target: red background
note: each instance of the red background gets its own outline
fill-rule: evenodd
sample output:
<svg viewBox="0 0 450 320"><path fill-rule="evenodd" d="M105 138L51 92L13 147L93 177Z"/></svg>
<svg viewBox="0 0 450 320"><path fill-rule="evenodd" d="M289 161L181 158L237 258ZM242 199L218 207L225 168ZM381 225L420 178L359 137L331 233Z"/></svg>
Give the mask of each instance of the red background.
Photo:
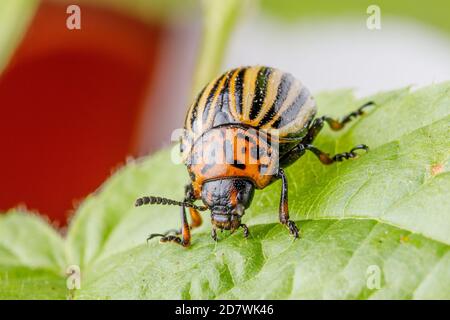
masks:
<svg viewBox="0 0 450 320"><path fill-rule="evenodd" d="M76 200L95 190L110 174L112 168L122 163L127 156L136 155L138 140L136 123L144 104L145 93L153 85L149 83L154 67L154 57L159 45L161 27L142 23L113 12L91 7L82 8L82 32L65 28L67 15L63 6L45 3L39 9L12 61L0 79L0 181L0 212L25 202L28 209L42 212L61 225L65 224L68 213Z"/></svg>

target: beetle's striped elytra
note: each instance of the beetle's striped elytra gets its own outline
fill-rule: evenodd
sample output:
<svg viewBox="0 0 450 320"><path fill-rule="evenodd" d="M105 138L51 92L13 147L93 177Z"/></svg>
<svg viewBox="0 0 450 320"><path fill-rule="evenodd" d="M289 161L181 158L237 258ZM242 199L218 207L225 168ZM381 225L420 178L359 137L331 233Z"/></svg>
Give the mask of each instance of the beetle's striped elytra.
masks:
<svg viewBox="0 0 450 320"><path fill-rule="evenodd" d="M359 145L348 151L331 157L311 144L326 122L334 130L340 130L354 118L363 114L365 108L374 104L369 102L344 117L339 121L326 116L315 118L317 110L315 100L304 85L290 74L268 66L251 66L237 68L227 71L206 85L197 96L187 111L180 146L182 158L187 167L191 180L185 189L185 198L182 202L156 197L139 198L136 202L137 206L156 202L148 200L153 198L166 199L158 203L177 205L181 206L182 228L162 234L152 234L149 239L159 235L162 242L173 242L186 246L190 245L190 229L201 225L201 217L198 211L211 210L212 238L217 241L216 229L229 230L233 232L239 228L243 228L245 238L249 233L247 226L241 223L241 219L252 200L255 189L262 189L280 178L282 183L279 211L280 222L288 227L289 231L296 239L299 235L298 229L293 221L289 220L288 203L288 184L284 169L296 161L308 150L314 153L324 165L356 157L356 150L368 150L367 146ZM189 208L191 224L187 221L185 207ZM193 205L196 200L203 200L204 207Z"/></svg>
<svg viewBox="0 0 450 320"><path fill-rule="evenodd" d="M185 121L185 127L186 133L182 142L184 152L189 152L187 147L202 134L212 128L225 124L239 124L266 131L279 130L279 139L288 138L294 138L299 139L307 133L305 129L316 112L316 104L308 89L290 74L273 68L260 66L244 67L231 70L218 77L203 89L189 108Z"/></svg>

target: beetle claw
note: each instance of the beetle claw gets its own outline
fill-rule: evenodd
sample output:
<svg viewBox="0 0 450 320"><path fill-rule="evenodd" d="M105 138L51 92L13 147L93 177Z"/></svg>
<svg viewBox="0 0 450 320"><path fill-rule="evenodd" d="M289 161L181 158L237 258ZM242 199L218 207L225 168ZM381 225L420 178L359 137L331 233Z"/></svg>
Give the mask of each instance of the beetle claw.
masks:
<svg viewBox="0 0 450 320"><path fill-rule="evenodd" d="M244 230L244 238L248 238L249 234L249 230L247 226L245 224L241 224L241 226Z"/></svg>
<svg viewBox="0 0 450 320"><path fill-rule="evenodd" d="M294 238L295 239L299 238L299 231L295 223L291 220L290 219L287 223L288 229L289 227L289 232Z"/></svg>
<svg viewBox="0 0 450 320"><path fill-rule="evenodd" d="M218 241L216 229L213 228L211 231L211 236L213 240L217 242Z"/></svg>
<svg viewBox="0 0 450 320"><path fill-rule="evenodd" d="M160 239L160 243L170 242L174 242L180 244L181 244L182 240L179 237L171 235L167 235L169 236L165 236Z"/></svg>
<svg viewBox="0 0 450 320"><path fill-rule="evenodd" d="M147 238L147 240L146 238L147 243L152 239L156 237L164 237L167 235L163 234L150 234Z"/></svg>
<svg viewBox="0 0 450 320"><path fill-rule="evenodd" d="M363 150L367 152L368 152L369 148L368 146L364 144L361 144L354 147L354 148L350 150L350 153L354 153L355 150Z"/></svg>

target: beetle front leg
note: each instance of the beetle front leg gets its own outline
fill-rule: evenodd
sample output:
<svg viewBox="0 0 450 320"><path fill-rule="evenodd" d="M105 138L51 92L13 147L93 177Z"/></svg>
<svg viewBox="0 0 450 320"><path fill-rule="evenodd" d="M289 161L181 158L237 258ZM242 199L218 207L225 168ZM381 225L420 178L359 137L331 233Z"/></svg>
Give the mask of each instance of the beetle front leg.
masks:
<svg viewBox="0 0 450 320"><path fill-rule="evenodd" d="M151 234L147 239L147 241L155 237L161 237L160 242L163 243L168 242L172 242L176 243L185 247L189 247L191 238L189 223L188 225L185 208L184 204L181 208L181 218L182 222L181 235L181 239L180 237L175 235L161 234Z"/></svg>
<svg viewBox="0 0 450 320"><path fill-rule="evenodd" d="M278 174L278 175L282 180L282 186L280 202L279 213L279 218L280 222L288 227L289 231L290 234L294 236L294 238L298 238L299 236L299 232L297 227L293 221L289 220L288 203L288 188L287 179L285 175L284 170L280 168Z"/></svg>
<svg viewBox="0 0 450 320"><path fill-rule="evenodd" d="M193 208L189 208L189 211L191 219L190 228L191 230L200 226L201 226L202 222L202 218L200 214L197 210ZM185 196L184 201L192 203L196 200L193 193L191 184L189 184L185 186ZM165 237L170 235L171 234L175 236L183 234L182 233L182 228L178 229L171 229L161 234L152 234L151 236L156 237L156 236ZM151 239L150 237L147 240L147 241Z"/></svg>
<svg viewBox="0 0 450 320"><path fill-rule="evenodd" d="M335 162L340 162L344 160L354 158L358 156L358 154L354 151L359 150L363 150L367 151L369 149L367 146L362 144L357 146L353 148L348 152L338 153L332 157L331 158L329 154L322 151L315 147L315 146L307 144L308 145L304 145L304 148L314 153L321 162L322 163L326 165L329 165Z"/></svg>
<svg viewBox="0 0 450 320"><path fill-rule="evenodd" d="M194 229L198 227L202 224L202 218L200 214L197 210L193 208L189 208L189 211L191 219L191 223L189 226L190 230ZM167 236L171 234L176 235L181 235L182 233L182 228L178 229L171 229L162 234L158 234L158 236L163 236L161 237Z"/></svg>

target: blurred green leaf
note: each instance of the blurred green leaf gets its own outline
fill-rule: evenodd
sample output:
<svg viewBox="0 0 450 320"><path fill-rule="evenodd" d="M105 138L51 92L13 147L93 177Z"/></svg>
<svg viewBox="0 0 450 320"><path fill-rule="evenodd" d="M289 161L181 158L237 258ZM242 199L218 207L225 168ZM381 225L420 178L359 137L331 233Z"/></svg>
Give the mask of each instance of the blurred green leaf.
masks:
<svg viewBox="0 0 450 320"><path fill-rule="evenodd" d="M62 300L67 298L68 296L65 277L62 276L53 272L41 269L32 269L25 267L16 267L8 268L0 267L0 300Z"/></svg>
<svg viewBox="0 0 450 320"><path fill-rule="evenodd" d="M277 222L280 183L275 184L257 193L243 221L250 227L250 239L244 239L241 232L219 234L220 240L217 244L209 236L210 224L206 215L204 225L193 233L193 246L187 249L171 244L145 243L146 235L180 226L178 208L159 206L133 208L134 199L145 194L181 198L184 184L189 180L184 166L172 164L169 149L146 159L131 162L109 179L98 192L88 197L78 210L69 227L64 254L56 244L58 236L41 236L52 232L45 231L33 236L34 246L41 247L42 242L53 244L44 257L19 264L20 259L4 257L0 262L0 273L10 267L52 271L52 276L47 278L40 273L21 277L22 269L13 270L8 295L18 296L14 290L36 287L35 282L45 279L50 287L60 279L56 275L64 263L80 265L82 274L81 290L75 293L75 298L86 299L222 298L228 299L271 298L338 298L377 299L450 298L450 201L447 195L450 185L449 165L450 151L450 82L411 91L405 89L383 93L361 100L356 100L350 90L324 93L317 97L320 113L341 116L369 99L376 102L377 106L342 132L336 133L324 128L316 143L319 147L332 153L344 151L359 143L367 143L372 151L356 159L324 167L309 153L287 169L291 215L302 231L302 239L293 241L286 229ZM18 243L15 252L31 244L20 237L16 240L14 231L6 235L6 243ZM379 270L380 289L366 286L372 270ZM9 214L0 221L0 231L23 222L8 222ZM5 232L0 232L0 245L4 242ZM33 248L29 256L41 251ZM31 288L26 294L33 295Z"/></svg>
<svg viewBox="0 0 450 320"><path fill-rule="evenodd" d="M4 215L0 215L0 299L64 299L66 295L64 272L66 266L64 248L64 240L47 222L37 215L27 214L13 210Z"/></svg>
<svg viewBox="0 0 450 320"><path fill-rule="evenodd" d="M284 21L296 21L305 17L318 17L327 18L342 15L346 16L351 15L359 17L364 21L368 18L367 9L369 5L376 5L380 7L382 17L389 16L393 16L416 19L439 28L450 33L450 21L448 13L450 12L450 2L446 0L435 0L421 1L399 0L394 1L384 0L373 1L369 0L342 0L338 1L320 0L260 0L262 9L269 15L279 18Z"/></svg>
<svg viewBox="0 0 450 320"><path fill-rule="evenodd" d="M2 0L0 3L0 73L3 71L16 47L19 43L34 13L39 2L38 0Z"/></svg>
<svg viewBox="0 0 450 320"><path fill-rule="evenodd" d="M201 46L194 80L193 91L196 95L206 83L219 73L223 57L226 51L228 41L232 30L235 24L240 11L245 1L239 0L229 0L225 1L219 0L202 0L203 8L203 33Z"/></svg>

